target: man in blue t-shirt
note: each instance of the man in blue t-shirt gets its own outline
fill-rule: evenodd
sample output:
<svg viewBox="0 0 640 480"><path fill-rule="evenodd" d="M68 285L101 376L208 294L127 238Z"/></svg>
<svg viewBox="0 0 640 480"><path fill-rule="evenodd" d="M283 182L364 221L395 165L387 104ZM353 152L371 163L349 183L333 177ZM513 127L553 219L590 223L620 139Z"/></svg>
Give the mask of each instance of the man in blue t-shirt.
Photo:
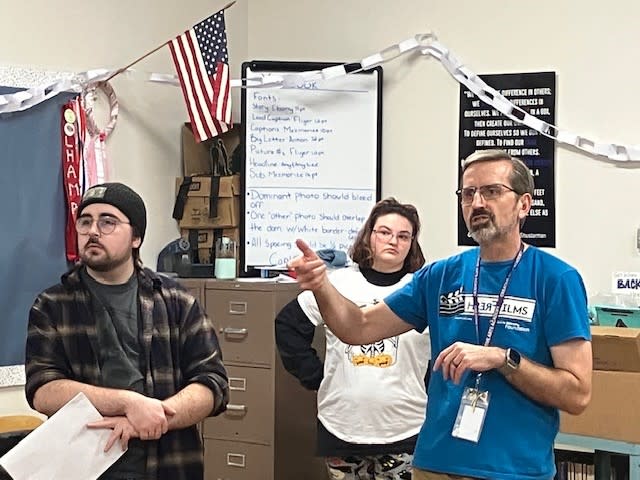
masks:
<svg viewBox="0 0 640 480"><path fill-rule="evenodd" d="M551 480L554 476L553 445L558 429L558 409L577 414L586 408L591 396L592 357L585 288L578 272L561 260L521 241L520 230L531 207L534 183L529 169L523 162L498 149L475 152L463 162L459 196L466 226L479 247L431 264L416 273L411 283L390 295L377 305L361 309L341 296L327 279L325 264L302 240L296 241L303 255L290 263L302 288L312 290L328 327L346 344L367 344L414 329L421 331L430 326L434 368L430 382L426 419L420 434L414 457L413 480L480 479L526 480Z"/></svg>

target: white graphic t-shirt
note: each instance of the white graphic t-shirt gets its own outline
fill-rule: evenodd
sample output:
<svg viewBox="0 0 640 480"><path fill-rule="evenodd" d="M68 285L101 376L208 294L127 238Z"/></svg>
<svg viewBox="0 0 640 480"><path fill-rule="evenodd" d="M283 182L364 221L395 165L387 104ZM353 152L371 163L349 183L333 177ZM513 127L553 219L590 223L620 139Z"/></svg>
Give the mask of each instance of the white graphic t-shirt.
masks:
<svg viewBox="0 0 640 480"><path fill-rule="evenodd" d="M422 426L425 416L427 399L424 382L430 353L430 342L428 332L420 334L414 330L367 345L348 345L339 340L325 325L326 349L323 380L318 391L318 418L329 432L346 442L364 444L382 444L396 442L417 434ZM356 266L333 271L329 276L330 280L340 293L360 307L368 306L379 302L388 295L410 281L413 274L407 274L393 286L377 286L367 282ZM312 292L306 291L299 295L298 301L303 311L315 325L324 325Z"/></svg>

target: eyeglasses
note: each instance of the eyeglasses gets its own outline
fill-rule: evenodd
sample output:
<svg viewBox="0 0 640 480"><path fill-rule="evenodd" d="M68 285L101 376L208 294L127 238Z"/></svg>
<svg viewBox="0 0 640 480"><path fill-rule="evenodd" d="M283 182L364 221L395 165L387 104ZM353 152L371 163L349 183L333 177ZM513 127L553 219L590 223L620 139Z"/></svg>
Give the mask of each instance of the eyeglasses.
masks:
<svg viewBox="0 0 640 480"><path fill-rule="evenodd" d="M102 216L95 220L99 232L103 235L108 235L112 233L118 225L123 224L130 224L130 223L111 216ZM77 233L84 235L89 233L94 222L93 218L89 216L82 216L77 219L75 225Z"/></svg>
<svg viewBox="0 0 640 480"><path fill-rule="evenodd" d="M390 242L394 235L397 238L398 242L408 243L413 239L413 235L410 233L405 231L394 233L388 230L384 229L376 230L374 228L373 233L376 234L379 239L384 242Z"/></svg>
<svg viewBox="0 0 640 480"><path fill-rule="evenodd" d="M472 204L477 191L481 195L484 200L493 200L499 197L506 192L510 191L518 194L518 192L509 186L498 183L496 184L491 184L478 187L467 187L457 190L456 193L459 197L462 205L468 205Z"/></svg>

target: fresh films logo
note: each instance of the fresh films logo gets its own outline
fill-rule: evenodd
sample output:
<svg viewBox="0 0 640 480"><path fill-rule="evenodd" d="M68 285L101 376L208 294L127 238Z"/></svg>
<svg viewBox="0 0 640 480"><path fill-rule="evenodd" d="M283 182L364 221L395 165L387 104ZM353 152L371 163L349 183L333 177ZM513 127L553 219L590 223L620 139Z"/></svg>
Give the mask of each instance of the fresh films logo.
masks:
<svg viewBox="0 0 640 480"><path fill-rule="evenodd" d="M462 292L462 286L454 291L441 295L440 298L439 312L441 316L452 316L456 315L473 316L473 295L468 293L466 294ZM506 296L503 302L499 316L502 320L507 319L530 323L532 321L536 303L535 300L525 298ZM482 294L478 296L478 311L481 316L491 316L494 312L497 302L498 295L490 295Z"/></svg>
<svg viewBox="0 0 640 480"><path fill-rule="evenodd" d="M440 301L439 310L441 316L451 316L459 314L464 312L465 306L465 296L462 292L462 286L455 291L440 295Z"/></svg>
<svg viewBox="0 0 640 480"><path fill-rule="evenodd" d="M535 300L516 297L506 296L499 313L500 319L509 319L527 322L532 322L536 302ZM481 316L490 316L494 313L497 303L498 295L478 295L478 311ZM464 296L465 302L464 314L473 315L473 299L472 295L468 294Z"/></svg>

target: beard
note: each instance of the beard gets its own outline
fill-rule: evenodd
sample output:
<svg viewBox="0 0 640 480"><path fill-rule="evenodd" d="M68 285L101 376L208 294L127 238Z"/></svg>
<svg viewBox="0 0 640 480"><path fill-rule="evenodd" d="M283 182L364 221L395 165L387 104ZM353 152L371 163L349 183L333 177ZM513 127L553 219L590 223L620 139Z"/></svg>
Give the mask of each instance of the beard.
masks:
<svg viewBox="0 0 640 480"><path fill-rule="evenodd" d="M469 220L468 231L471 238L479 244L485 244L505 236L510 232L513 225L507 225L500 227L496 224L495 217L492 213L487 210L478 210L473 212ZM488 217L480 222L473 223L473 218L480 215Z"/></svg>
<svg viewBox="0 0 640 480"><path fill-rule="evenodd" d="M133 258L130 252L117 256L113 256L101 245L97 242L89 241L85 246L80 256L82 263L93 270L99 272L108 272L115 269L128 262ZM98 245L102 251L100 255L90 254L88 253L89 247L93 246Z"/></svg>

